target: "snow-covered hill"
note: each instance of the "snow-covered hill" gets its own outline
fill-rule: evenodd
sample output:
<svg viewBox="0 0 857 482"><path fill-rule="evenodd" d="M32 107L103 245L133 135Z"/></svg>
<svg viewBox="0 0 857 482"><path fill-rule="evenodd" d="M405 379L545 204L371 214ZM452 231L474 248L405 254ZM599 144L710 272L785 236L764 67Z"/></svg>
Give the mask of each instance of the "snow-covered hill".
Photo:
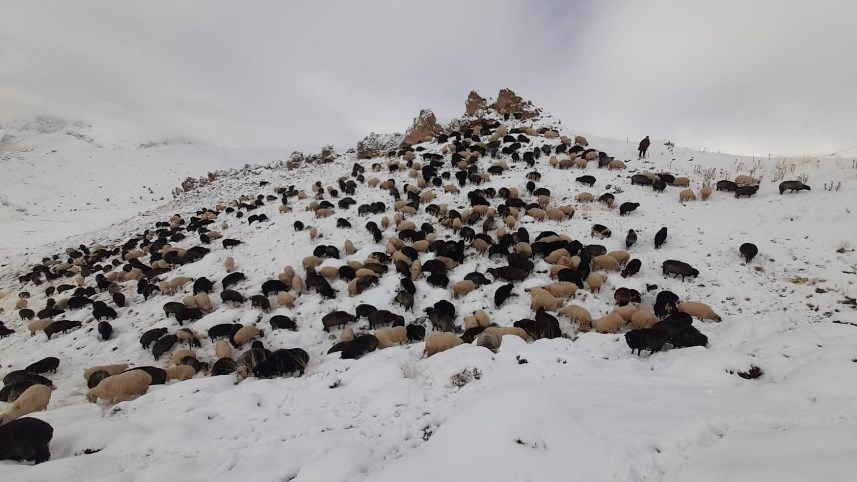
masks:
<svg viewBox="0 0 857 482"><path fill-rule="evenodd" d="M146 165L145 171L102 168L108 157L95 158L93 166L56 164L63 176L80 171L99 176L105 193L41 180L32 198L22 189L10 196L32 216L52 203L69 203L55 218L76 227L63 229L47 244L8 234L26 253L8 257L0 275L2 318L16 333L0 341L3 374L50 355L61 359L49 410L32 415L53 425L52 461L34 467L0 461L10 480L293 480L297 481L476 480L850 480L857 425L857 362L856 214L857 174L849 160L768 160L694 151L653 141L648 160L636 160L636 143L588 137L590 146L626 161L628 170L553 169L543 155L532 168L501 155L512 168L477 187L469 183L457 195L437 187L435 203L461 210L470 207L465 194L479 188L516 187L528 203L526 174L536 169L542 176L538 186L551 189L551 205L575 205L574 218L561 222L517 219L532 237L548 229L609 250L624 249L624 233L634 228L640 241L628 251L644 266L636 276L624 278L612 271L598 295L581 289L570 301L601 317L616 308L612 293L619 287L638 289L648 305L659 290L672 290L684 300L705 302L721 315L722 323L693 321L709 340L708 347L673 349L641 357L631 354L622 335L579 331L577 324L559 315L563 337L529 342L507 335L497 353L466 344L425 359L422 342L387 348L350 361L328 352L342 330L322 331L321 316L336 309L352 312L362 302L403 315L408 323L422 323L423 309L444 298L457 306L457 321L481 308L501 327L532 316L527 288L549 284L549 264L539 259L532 275L513 289L516 296L497 309L491 298L500 281L453 300L450 292L417 279L413 313L391 302L400 285L396 273L385 274L378 286L349 298L344 280L331 282L339 297L327 301L315 292L304 293L294 308L276 306L269 315L245 304L239 308L224 305L214 291L215 311L190 325L202 337L199 360L214 362L213 345L204 334L212 325L232 321L263 326L268 349L302 347L311 357L305 376L267 380L198 376L192 380L151 387L145 396L110 407L88 403L82 373L87 367L112 363L169 367L169 356L156 362L137 340L149 328L179 329L176 319L163 317L163 303L182 300L186 292L143 299L131 281L122 287L129 306L119 309L112 340L99 342L90 308L63 314L64 319L84 321L84 327L64 335L30 337L13 307L20 289L31 292L30 307L43 308L45 286L21 285L16 277L43 258L83 243L121 243L177 212L187 220L199 209L291 185L310 193L312 182L333 186L358 162L366 168L366 178L395 179L400 191L417 181L405 172L372 172L371 165L392 159L358 160L355 153L344 153L332 163L238 169L163 204L152 195L136 207L134 186L152 183L154 191L171 189L183 177L246 162L275 160L247 153L190 148L145 158L146 150L111 150L116 165ZM203 260L182 266L165 276L207 277L219 285L227 255L248 278L235 288L248 297L290 264L304 277L301 261L320 243L342 247L350 239L359 250L347 260L363 260L397 234L392 225L377 244L363 226L370 220L380 224L382 215L358 216L355 206L320 220L307 210L311 199L291 202L293 213L280 213L278 199L251 212L267 214L270 222L249 224L232 213L217 216L224 235L244 242L228 251L215 242ZM660 193L630 184L629 176L646 170L690 177L697 196L706 175L717 180L747 173L762 178L760 193L748 199L716 191L709 200L679 204L679 187ZM505 263L468 248L467 261L449 272L450 283ZM614 192L617 202L638 201L641 207L626 217L600 203L576 203L576 194ZM695 281L663 278L660 266L665 259L685 260L701 271ZM354 197L359 205L379 200L392 207L391 194L360 183ZM793 179L804 174L813 191L779 195L778 176ZM424 211L425 204L409 221L433 224L439 239L461 239ZM87 202L105 219L94 233L74 212ZM280 313L297 319L298 331L271 330L267 320ZM546 114L526 121L503 121L508 126L560 127L559 121ZM761 252L751 264L742 263L737 246L753 241ZM20 185L35 168L24 157L5 161L18 164ZM292 227L295 220L317 228L322 236L314 241ZM615 235L600 241L589 233L594 222L608 226ZM667 244L655 251L652 238L663 225L670 231ZM421 153L440 153L446 143L428 142L415 146ZM736 375L756 365L764 374L748 381ZM560 140L533 136L532 146L558 145ZM583 173L597 177L593 189L575 182ZM105 210L107 196L129 211ZM841 180L840 190L825 191L823 183ZM59 196L63 188L76 190L71 202ZM365 321L350 324L356 332L369 332ZM191 247L199 243L192 235L176 245ZM162 175L179 158L189 164ZM339 217L348 219L354 228L336 228ZM341 266L344 260L329 259L321 266ZM482 172L495 160L480 159ZM84 184L82 174L66 184Z"/></svg>

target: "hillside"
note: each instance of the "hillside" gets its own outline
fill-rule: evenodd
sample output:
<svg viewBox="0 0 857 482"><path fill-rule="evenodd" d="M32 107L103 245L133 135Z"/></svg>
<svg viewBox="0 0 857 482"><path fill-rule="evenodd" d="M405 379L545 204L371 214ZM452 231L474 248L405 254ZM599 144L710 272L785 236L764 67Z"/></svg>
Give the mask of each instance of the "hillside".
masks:
<svg viewBox="0 0 857 482"><path fill-rule="evenodd" d="M694 151L653 140L647 160L637 160L635 143L586 136L589 146L627 164L624 170L599 169L595 159L584 169L556 169L549 157L568 158L568 154L540 155L531 167L507 154L479 157L472 164L480 174L500 160L510 167L480 183L460 186L451 167L450 141L436 142L448 129L495 121L509 129L555 129L573 139L579 133L524 100L502 95L496 103L469 98L468 113L448 126L436 125L424 111L405 135L418 162L435 153L443 158L441 185L458 185L460 192L429 184L420 191L434 195L404 220L433 228L436 239L464 241L449 219L426 212L431 203L461 212L471 208L469 192L516 188L525 204L538 200L527 191L528 173L539 171L538 188L550 189L549 207L574 206L573 218L540 221L521 212L509 232L525 228L532 244L540 232L551 231L611 251L625 249L625 233L634 228L640 240L627 251L643 265L638 274L625 278L611 270L598 294L582 288L563 305L579 305L598 318L615 310L614 292L621 287L638 290L644 303L653 306L657 292L669 289L683 300L708 303L723 321L692 321L709 344L636 356L622 335L581 330L580 324L555 311L563 336L532 341L506 334L496 354L473 342L425 358L423 341L385 348L351 361L327 351L340 340L342 328L323 331L322 316L335 310L351 312L366 302L435 332L424 310L445 299L456 307L455 326L480 308L502 328L532 317L530 289L551 284L551 264L535 255L533 270L500 308L492 296L503 283L487 271L507 264L503 257L482 255L468 239L464 260L447 272L450 287L472 272L484 273L491 282L457 299L450 291L416 276L413 311L392 302L401 285L393 263L373 287L350 297L346 280L330 280L337 297L328 300L312 289L302 292L293 308L279 306L275 295L268 297L272 311L220 302L225 259L231 256L247 278L232 288L249 298L290 265L306 281L302 260L319 245L338 246L342 259L326 259L318 269L366 259L398 235L395 225L384 229L378 243L364 225L394 217L394 197L368 181L393 179L402 196L419 181L407 169L389 170L409 153L339 152L328 162L304 162L290 170L276 153L253 153L186 146L149 149L101 149L102 157L71 154L55 165L81 176L46 182L29 154L16 151L3 160L15 166L9 186L37 178L39 183L3 195L37 221L54 218L55 233L36 241L22 228L2 234L4 263L0 276L2 322L16 332L0 340L3 375L48 355L60 358L49 409L32 415L54 426L50 461L36 466L3 461L0 465L11 480L158 480L292 480L296 481L483 480L850 480L850 455L857 447L857 386L848 382L857 372L857 299L854 208L857 176L850 159L769 160ZM202 260L177 266L153 281L183 276L214 281L213 312L185 325L199 334L198 360L213 364L217 358L206 330L220 323L259 324L265 348L301 348L311 356L304 375L267 379L198 375L190 380L151 386L142 397L110 407L87 402L84 368L115 363L168 367L178 346L158 361L139 344L140 335L153 328L181 329L174 317L164 317L163 304L183 301L192 287L144 299L133 280L121 283L127 306L116 307L106 291L92 296L117 309L112 339L100 342L91 306L58 316L84 325L66 334L30 336L14 305L21 290L30 292L29 306L37 311L46 306L45 287L71 282L70 278L37 285L17 279L42 259L82 244L116 246L178 213L189 222L199 209L229 204L244 195L265 200L259 208L219 212L212 227L243 244L227 249L215 240ZM679 187L668 186L663 194L631 183L630 176L649 171L688 177L697 196L705 180L731 179L740 174L761 177L760 191L749 199L716 190L709 199L679 203ZM162 202L157 193L172 190L181 179L228 167L214 181ZM668 259L683 260L699 270L697 278L664 278L661 263ZM353 207L341 208L326 188L339 190L338 179L357 181ZM319 219L310 208L317 180L334 206L334 215ZM779 195L777 182L804 175L813 190ZM615 195L614 207L575 200L584 192ZM308 198L288 197L292 213L281 213L279 187L307 193ZM297 330L272 330L268 320L279 314L295 319ZM529 135L519 150L563 143L542 135ZM745 241L759 246L759 256L745 264L737 249ZM383 201L385 212L359 216L358 206ZM185 249L201 244L196 232L171 245ZM605 225L614 233L604 240L591 234L593 224ZM668 228L667 242L657 251L652 240L660 228ZM628 216L619 216L618 206L629 200L641 205ZM356 333L372 333L365 319L348 325ZM504 218L498 215L495 227L485 230L495 244ZM495 210L508 203L498 194L485 198ZM365 183L351 175L355 162L365 168ZM597 178L592 188L574 181L584 174ZM248 224L249 215L266 214L268 221ZM424 265L437 255L423 251L418 260ZM760 378L744 379L754 366L762 370ZM843 183L838 191L823 189L832 180ZM92 174L103 191L82 181ZM337 218L347 219L353 228L337 228ZM90 217L80 215L87 202L94 206ZM345 256L346 238L358 249ZM315 227L321 235L311 241L308 227ZM142 180L156 192L146 197ZM480 233L486 217L471 226ZM526 112L520 120L503 112ZM20 211L5 214L20 223ZM119 168L139 164L141 172ZM139 261L152 265L149 253ZM308 229L295 231L296 220Z"/></svg>

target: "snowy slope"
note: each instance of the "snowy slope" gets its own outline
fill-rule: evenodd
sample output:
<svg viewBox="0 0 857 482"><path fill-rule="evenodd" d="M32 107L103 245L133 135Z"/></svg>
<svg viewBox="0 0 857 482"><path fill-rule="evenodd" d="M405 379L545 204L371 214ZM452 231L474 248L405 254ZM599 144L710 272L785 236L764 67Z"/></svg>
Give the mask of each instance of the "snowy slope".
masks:
<svg viewBox="0 0 857 482"><path fill-rule="evenodd" d="M582 291L572 300L599 316L613 310L612 291L621 286L640 290L650 305L656 291L646 292L646 283L712 306L723 318L722 323L693 322L709 339L709 347L675 350L639 357L631 354L621 334L578 333L576 325L560 317L565 338L527 343L507 335L498 353L467 344L424 359L422 343L384 349L356 361L325 354L340 332L323 333L320 316L337 308L352 312L359 303L371 303L414 320L428 306L451 295L418 280L414 314L390 303L398 288L397 276L386 276L378 286L350 299L341 280L333 283L341 297L327 301L314 292L303 295L294 309L278 307L269 316L255 309L223 307L215 294L217 311L192 324L198 334L223 321L260 322L269 348L300 347L310 352L310 364L304 377L236 382L233 376L205 377L151 388L144 397L109 408L85 402L84 368L109 363L168 366L167 357L156 363L136 340L151 327L179 328L175 320L163 318L162 303L181 300L185 293L143 301L130 282L124 291L131 303L120 311L112 341L99 342L90 310L71 311L65 318L86 321L84 328L46 341L42 335L31 338L13 310L19 270L69 246L96 241L118 243L176 212L188 217L199 208L293 184L308 191L315 180L330 184L350 172L354 157L292 171L260 167L241 170L173 200L125 221L48 244L9 259L0 276L5 324L18 332L0 341L3 373L50 354L62 359L49 411L33 415L55 426L51 461L35 467L0 461L11 480L158 480L295 480L299 481L412 480L850 480L857 419L857 385L850 383L857 369L857 317L857 309L839 302L856 297L854 241L857 229L851 206L857 197L857 171L834 161L796 163L787 180L806 173L814 190L781 197L776 190L777 161L667 148L654 140L648 161L636 161L636 143L590 138L590 145L627 161L629 171L585 170L599 180L592 190L573 181L582 171L551 169L544 155L535 165L555 204L576 204L575 218L562 223L519 220L532 234L551 229L612 250L624 247L624 233L635 228L641 241L629 251L644 264L637 277L623 279L613 272L598 296ZM362 225L381 216L357 217L355 207L320 221L303 209L309 200L294 204L293 214L279 214L276 201L258 209L273 221L253 226L224 213L225 235L245 242L228 252L215 243L205 259L179 268L174 274L221 280L225 256L233 256L247 278L237 289L248 295L258 293L260 284L311 253L315 243L342 245L347 237L359 248L355 261L385 247L374 243ZM698 193L705 168L716 170L715 180L747 173L763 177L761 192L747 200L717 192L707 201L679 205L677 187L660 194L628 182L631 172L665 170L690 177ZM533 277L515 287L516 297L498 310L490 300L498 282L454 301L460 317L482 308L502 327L532 315L525 288L549 283L547 264L539 260ZM616 193L617 202L636 201L642 206L627 218L601 204L579 205L572 200L581 191ZM702 272L694 282L662 278L659 265L667 258L688 261ZM525 188L527 166L510 162L512 170L491 179L488 186ZM452 283L472 271L502 264L475 254L449 275ZM298 332L269 331L268 318L284 313L298 320ZM379 200L392 204L389 194L361 185L354 197L359 204ZM464 209L469 185L458 195L438 191L436 202ZM761 253L749 266L742 263L736 247L754 241ZM294 220L318 227L323 237L312 244L306 232L293 232ZM371 161L362 161L368 176L413 183L406 173L370 173ZM609 226L616 235L602 241L589 237L593 222ZM662 225L670 229L667 245L655 252L651 239ZM29 285L31 306L44 306L43 288ZM761 366L764 376L746 381L733 373ZM214 362L213 346L203 335L202 360ZM120 185L122 175L104 170L105 184ZM842 179L841 191L824 191L823 182ZM354 229L336 229L336 216L351 219ZM418 225L435 220L421 211L413 220ZM134 151L123 151L123 162L139 161ZM215 152L196 151L200 163ZM221 158L226 165L249 153ZM437 226L442 237L458 237ZM68 211L56 218L74 222ZM429 153L441 147L427 142ZM556 125L548 116L539 123Z"/></svg>

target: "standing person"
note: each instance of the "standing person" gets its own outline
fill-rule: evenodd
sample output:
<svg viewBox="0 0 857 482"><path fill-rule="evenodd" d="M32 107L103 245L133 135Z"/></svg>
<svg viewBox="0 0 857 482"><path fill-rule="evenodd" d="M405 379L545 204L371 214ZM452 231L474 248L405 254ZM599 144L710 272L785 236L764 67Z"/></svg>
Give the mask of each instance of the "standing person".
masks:
<svg viewBox="0 0 857 482"><path fill-rule="evenodd" d="M639 154L638 159L642 159L646 157L646 153L648 148L650 144L649 136L647 136L640 142L639 147Z"/></svg>

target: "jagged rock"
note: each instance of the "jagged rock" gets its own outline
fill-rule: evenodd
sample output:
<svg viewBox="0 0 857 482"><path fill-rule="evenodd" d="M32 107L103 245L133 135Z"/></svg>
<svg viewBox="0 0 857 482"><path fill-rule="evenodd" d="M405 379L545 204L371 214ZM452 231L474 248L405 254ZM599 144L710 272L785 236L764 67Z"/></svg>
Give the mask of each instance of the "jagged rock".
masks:
<svg viewBox="0 0 857 482"><path fill-rule="evenodd" d="M412 145L429 141L435 136L443 132L442 126L438 125L435 116L432 111L428 109L423 109L414 121L413 125L408 129L402 142L405 144Z"/></svg>
<svg viewBox="0 0 857 482"><path fill-rule="evenodd" d="M477 91L471 91L468 96L466 103L466 115L471 116L475 115L478 111L483 110L487 107L487 103L486 99L478 95Z"/></svg>
<svg viewBox="0 0 857 482"><path fill-rule="evenodd" d="M390 151L396 150L402 141L403 136L399 133L384 135L380 135L373 132L362 140L357 143L357 153L358 159L368 159L380 157Z"/></svg>
<svg viewBox="0 0 857 482"><path fill-rule="evenodd" d="M499 93L497 99L492 106L498 113L506 115L507 114L512 115L516 113L521 113L521 119L528 119L538 115L538 110L534 107L530 101L526 101L509 89L502 89Z"/></svg>

